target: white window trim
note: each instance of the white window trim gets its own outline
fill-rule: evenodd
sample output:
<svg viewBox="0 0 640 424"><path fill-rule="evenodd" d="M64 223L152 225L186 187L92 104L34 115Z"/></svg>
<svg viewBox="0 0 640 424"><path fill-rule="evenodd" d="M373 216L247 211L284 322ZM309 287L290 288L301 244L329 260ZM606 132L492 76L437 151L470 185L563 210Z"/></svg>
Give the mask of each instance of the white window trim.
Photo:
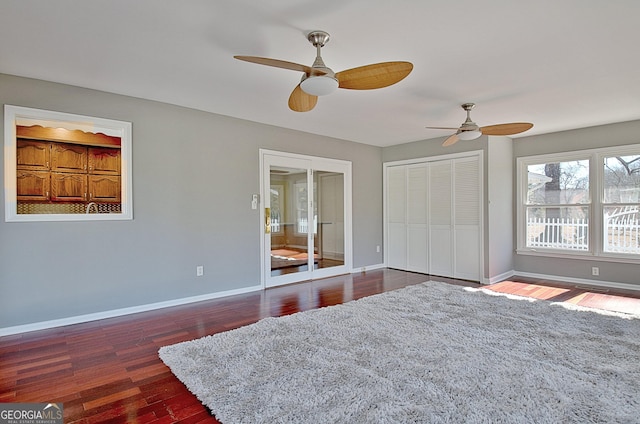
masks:
<svg viewBox="0 0 640 424"><path fill-rule="evenodd" d="M602 232L603 193L604 175L601 168L605 157L616 156L636 155L640 154L640 144L617 146L562 153L557 153L518 157L516 161L517 177L516 175L517 187L516 200L517 244L516 253L522 255L543 256L550 257L628 263L640 263L640 255L607 252L603 252ZM589 159L590 163L589 170L589 251L574 251L538 248L531 248L526 246L526 224L525 226L527 191L527 173L528 165L545 163L575 161L573 160Z"/></svg>

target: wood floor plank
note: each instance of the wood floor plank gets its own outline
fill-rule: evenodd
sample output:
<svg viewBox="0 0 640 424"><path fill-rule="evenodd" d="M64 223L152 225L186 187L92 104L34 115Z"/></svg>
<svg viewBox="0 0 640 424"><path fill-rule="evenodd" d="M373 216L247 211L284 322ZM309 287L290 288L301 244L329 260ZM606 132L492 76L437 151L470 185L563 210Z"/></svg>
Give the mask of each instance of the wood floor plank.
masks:
<svg viewBox="0 0 640 424"><path fill-rule="evenodd" d="M136 387L131 388L120 391L83 403L84 410L90 410L102 406L114 403L118 401L130 398L141 393L140 389Z"/></svg>
<svg viewBox="0 0 640 424"><path fill-rule="evenodd" d="M18 402L17 399L17 395L16 391L7 391L9 392L0 393L0 402L5 403L14 403Z"/></svg>

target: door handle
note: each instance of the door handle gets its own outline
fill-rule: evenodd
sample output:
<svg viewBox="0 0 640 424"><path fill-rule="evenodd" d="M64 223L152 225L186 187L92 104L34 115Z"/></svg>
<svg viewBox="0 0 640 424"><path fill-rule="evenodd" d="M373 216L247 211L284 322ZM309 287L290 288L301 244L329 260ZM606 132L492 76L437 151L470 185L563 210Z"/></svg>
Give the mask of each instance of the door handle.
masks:
<svg viewBox="0 0 640 424"><path fill-rule="evenodd" d="M270 234L271 230L271 219L270 208L265 208L265 234Z"/></svg>

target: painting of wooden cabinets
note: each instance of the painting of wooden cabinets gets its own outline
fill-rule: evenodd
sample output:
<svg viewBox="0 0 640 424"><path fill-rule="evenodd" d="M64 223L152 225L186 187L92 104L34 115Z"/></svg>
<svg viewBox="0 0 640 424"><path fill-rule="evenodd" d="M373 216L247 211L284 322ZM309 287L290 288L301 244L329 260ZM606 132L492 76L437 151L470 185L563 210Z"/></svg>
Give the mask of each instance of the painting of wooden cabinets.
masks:
<svg viewBox="0 0 640 424"><path fill-rule="evenodd" d="M37 204L59 202L75 203L77 207L68 209L65 213L87 213L85 206L92 202L117 211L118 205L121 201L121 150L119 140L115 137L105 138L104 134L78 133L66 137L58 130L51 128L18 126L16 133L16 161L17 193L18 208L22 204L33 203Z"/></svg>
<svg viewBox="0 0 640 424"><path fill-rule="evenodd" d="M4 104L4 188L5 222L133 220L132 166L132 123L110 119L9 105Z"/></svg>

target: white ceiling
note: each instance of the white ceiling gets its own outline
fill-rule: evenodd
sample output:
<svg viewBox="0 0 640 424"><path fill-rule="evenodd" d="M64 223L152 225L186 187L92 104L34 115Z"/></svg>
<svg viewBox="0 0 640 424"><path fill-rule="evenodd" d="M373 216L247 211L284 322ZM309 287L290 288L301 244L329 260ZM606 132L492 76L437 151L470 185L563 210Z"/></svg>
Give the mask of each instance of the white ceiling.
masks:
<svg viewBox="0 0 640 424"><path fill-rule="evenodd" d="M466 117L460 103L476 102L472 117L479 126L518 121L534 122L534 128L523 135L531 135L589 126L640 119L639 0L455 0L335 0L313 1L291 0L195 0L166 1L150 0L0 0L0 73L25 76L170 103L229 116L379 146L447 136L449 131L427 130L425 126L459 126ZM320 99L315 109L305 113L292 112L287 105L289 95L300 79L301 73L234 60L233 55L261 56L312 65L316 50L306 39L306 32L317 29L331 33L331 40L322 50L325 63L336 72L377 62L404 60L414 63L414 70L407 78L394 86L372 91L341 90Z"/></svg>

